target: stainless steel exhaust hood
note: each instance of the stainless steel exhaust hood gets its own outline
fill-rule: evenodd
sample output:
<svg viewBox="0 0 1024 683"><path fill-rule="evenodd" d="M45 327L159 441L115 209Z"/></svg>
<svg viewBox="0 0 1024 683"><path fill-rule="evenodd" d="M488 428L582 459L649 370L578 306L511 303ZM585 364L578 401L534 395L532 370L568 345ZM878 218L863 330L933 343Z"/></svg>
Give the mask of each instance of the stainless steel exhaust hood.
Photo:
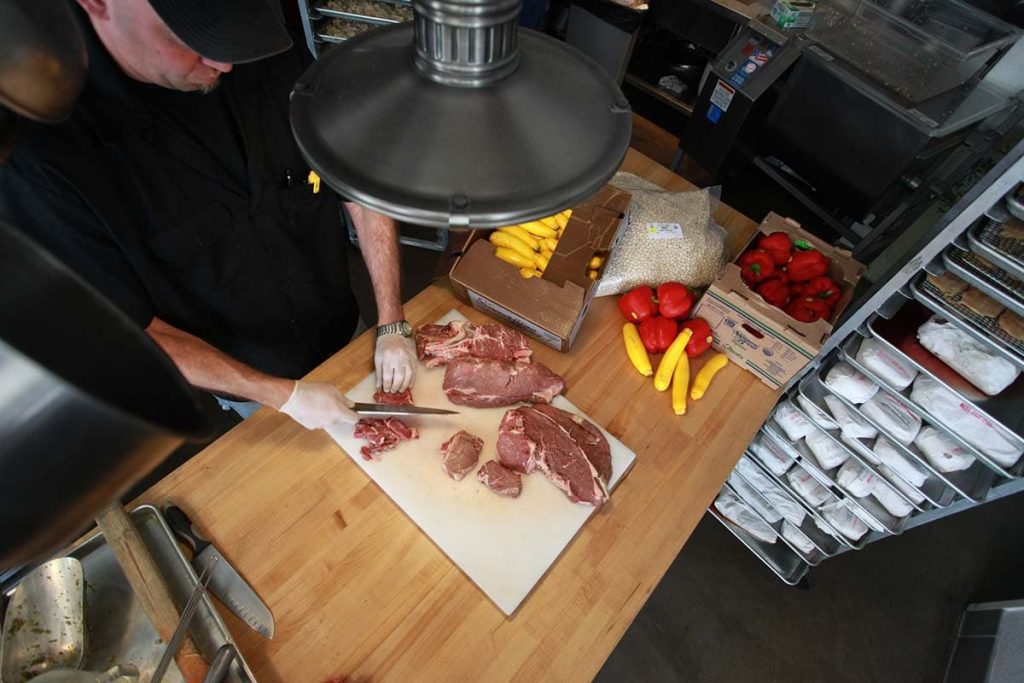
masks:
<svg viewBox="0 0 1024 683"><path fill-rule="evenodd" d="M496 227L551 215L595 193L617 170L630 143L631 109L615 82L591 59L560 41L517 26L520 0L413 0L414 22L373 30L330 49L296 82L291 99L291 126L303 155L324 181L345 197L400 220L435 227Z"/></svg>

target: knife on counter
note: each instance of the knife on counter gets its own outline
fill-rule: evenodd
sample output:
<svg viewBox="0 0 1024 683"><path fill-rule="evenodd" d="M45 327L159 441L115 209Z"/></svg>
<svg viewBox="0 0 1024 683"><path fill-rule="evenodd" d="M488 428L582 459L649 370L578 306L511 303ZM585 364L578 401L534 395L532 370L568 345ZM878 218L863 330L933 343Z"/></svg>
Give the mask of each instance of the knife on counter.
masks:
<svg viewBox="0 0 1024 683"><path fill-rule="evenodd" d="M179 507L168 503L164 508L164 515L173 533L193 551L191 563L196 572L201 574L206 567L212 565L208 589L228 608L250 627L268 639L272 639L274 634L274 618L269 608L229 562L212 543L198 532L187 515Z"/></svg>
<svg viewBox="0 0 1024 683"><path fill-rule="evenodd" d="M368 403L357 403L353 404L352 410L360 415L389 416L436 415L449 415L458 414L458 411L444 409L406 405L395 405Z"/></svg>

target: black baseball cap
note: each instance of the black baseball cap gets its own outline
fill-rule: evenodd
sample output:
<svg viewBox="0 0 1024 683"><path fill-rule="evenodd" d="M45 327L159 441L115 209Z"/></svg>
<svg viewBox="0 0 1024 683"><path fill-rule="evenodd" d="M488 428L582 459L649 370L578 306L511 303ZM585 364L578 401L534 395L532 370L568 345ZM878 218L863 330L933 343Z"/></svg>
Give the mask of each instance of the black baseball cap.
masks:
<svg viewBox="0 0 1024 683"><path fill-rule="evenodd" d="M254 61L285 51L291 47L292 41L286 29L279 8L271 4L269 0L149 0L151 6L177 37L189 47L205 58L219 62L236 64Z"/></svg>

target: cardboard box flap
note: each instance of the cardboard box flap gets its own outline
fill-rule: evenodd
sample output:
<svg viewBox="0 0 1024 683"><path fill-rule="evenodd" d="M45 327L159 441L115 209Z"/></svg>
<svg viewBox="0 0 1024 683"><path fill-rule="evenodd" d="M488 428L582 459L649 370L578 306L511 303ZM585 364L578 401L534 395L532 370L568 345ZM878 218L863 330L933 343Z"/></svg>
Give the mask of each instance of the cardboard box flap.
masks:
<svg viewBox="0 0 1024 683"><path fill-rule="evenodd" d="M631 200L631 194L607 184L592 198L574 208L571 218L543 275L544 279L559 285L569 281L585 288L591 285L587 277L587 266L591 258L598 253L609 251L617 236L623 218Z"/></svg>
<svg viewBox="0 0 1024 683"><path fill-rule="evenodd" d="M500 302L515 302L515 311L530 322L558 334L570 332L584 303L587 290L572 281L565 281L562 286L541 278L521 279L517 268L494 257L492 244L484 239L475 240L459 261L457 272L453 272L452 278L465 286L471 283L471 288L486 298Z"/></svg>

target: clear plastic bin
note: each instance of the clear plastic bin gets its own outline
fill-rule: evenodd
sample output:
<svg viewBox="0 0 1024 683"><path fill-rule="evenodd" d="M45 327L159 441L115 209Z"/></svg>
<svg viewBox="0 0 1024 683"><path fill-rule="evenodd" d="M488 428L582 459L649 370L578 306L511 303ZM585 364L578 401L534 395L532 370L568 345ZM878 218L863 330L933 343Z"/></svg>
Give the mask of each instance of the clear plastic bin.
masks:
<svg viewBox="0 0 1024 683"><path fill-rule="evenodd" d="M829 51L868 75L893 92L911 102L921 102L959 86L976 74L998 50L1015 42L1022 32L1018 28L957 0L821 0L815 12L817 16L807 34Z"/></svg>

